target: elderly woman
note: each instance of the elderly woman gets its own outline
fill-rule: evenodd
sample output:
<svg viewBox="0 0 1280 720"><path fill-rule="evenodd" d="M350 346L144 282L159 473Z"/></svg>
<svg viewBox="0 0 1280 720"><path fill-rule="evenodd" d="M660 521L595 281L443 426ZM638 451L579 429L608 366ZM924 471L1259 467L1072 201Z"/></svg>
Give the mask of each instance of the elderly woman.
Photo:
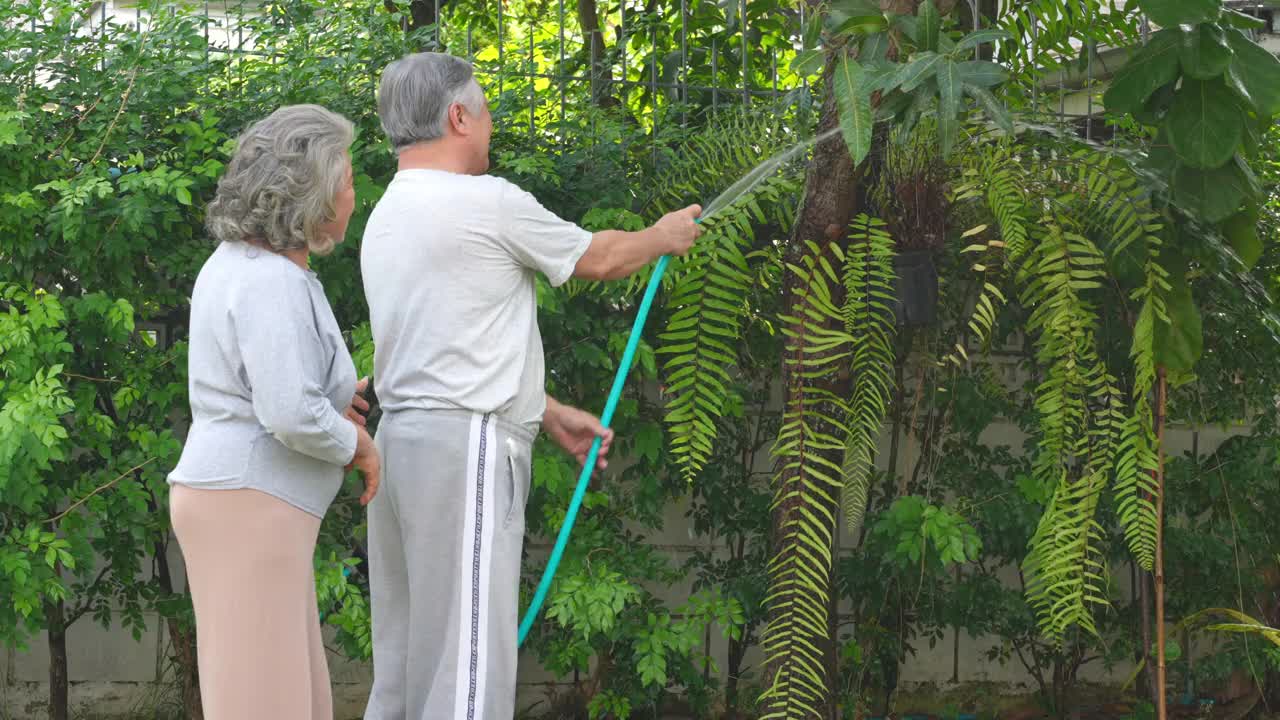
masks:
<svg viewBox="0 0 1280 720"><path fill-rule="evenodd" d="M326 254L342 241L355 203L349 149L355 130L348 120L320 107L307 105L282 108L244 132L207 213L207 227L220 243L200 272L192 294L189 354L189 388L193 422L179 463L171 475L170 515L185 560L196 618L200 685L207 720L333 720L332 700L314 587L313 555L321 520L339 490L346 468L357 467L366 479L362 505L371 500L378 486L379 459L357 408L368 410L357 394L356 370L320 283L308 265L309 253Z"/></svg>

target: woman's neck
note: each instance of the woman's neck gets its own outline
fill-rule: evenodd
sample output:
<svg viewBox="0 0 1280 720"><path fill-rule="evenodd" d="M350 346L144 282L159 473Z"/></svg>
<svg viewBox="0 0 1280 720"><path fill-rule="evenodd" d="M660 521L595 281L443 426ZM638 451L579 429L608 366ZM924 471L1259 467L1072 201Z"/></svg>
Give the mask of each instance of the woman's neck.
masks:
<svg viewBox="0 0 1280 720"><path fill-rule="evenodd" d="M281 253L282 255L290 260L304 270L309 270L309 249L305 248L287 250Z"/></svg>
<svg viewBox="0 0 1280 720"><path fill-rule="evenodd" d="M304 270L309 270L309 257L310 253L309 248L298 248L278 251L270 247L267 243L254 239L246 239L244 242L259 248L282 256L294 263Z"/></svg>

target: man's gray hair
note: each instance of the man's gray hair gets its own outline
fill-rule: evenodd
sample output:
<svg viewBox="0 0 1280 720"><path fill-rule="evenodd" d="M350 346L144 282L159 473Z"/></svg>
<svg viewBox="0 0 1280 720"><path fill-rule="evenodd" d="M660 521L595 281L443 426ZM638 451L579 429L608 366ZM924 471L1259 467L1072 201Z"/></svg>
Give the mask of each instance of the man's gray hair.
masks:
<svg viewBox="0 0 1280 720"><path fill-rule="evenodd" d="M222 242L259 241L277 252L305 248L317 254L327 254L341 238L329 237L320 227L336 219L335 197L346 179L347 154L356 134L351 121L318 105L285 106L247 128L237 139L235 152L219 183L215 197L206 209L206 226L213 237Z"/></svg>
<svg viewBox="0 0 1280 720"><path fill-rule="evenodd" d="M447 128L449 107L459 102L471 113L480 114L486 101L483 92L476 83L473 66L461 58L438 52L423 52L405 56L389 64L383 71L378 92L378 110L382 126L396 152L416 144L435 140L444 136Z"/></svg>

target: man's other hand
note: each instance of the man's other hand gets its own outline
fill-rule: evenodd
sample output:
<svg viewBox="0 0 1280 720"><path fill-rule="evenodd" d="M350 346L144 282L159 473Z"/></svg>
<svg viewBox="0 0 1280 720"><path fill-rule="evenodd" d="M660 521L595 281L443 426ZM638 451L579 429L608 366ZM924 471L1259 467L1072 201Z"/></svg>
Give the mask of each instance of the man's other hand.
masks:
<svg viewBox="0 0 1280 720"><path fill-rule="evenodd" d="M583 410L562 404L548 396L547 407L543 421L543 427L551 438L568 453L575 457L580 465L585 463L591 446L596 437L602 437L602 444L597 456L597 469L602 470L607 467L607 456L614 434L612 430L604 428L598 417Z"/></svg>
<svg viewBox="0 0 1280 720"><path fill-rule="evenodd" d="M367 427L367 416L370 410L370 404L362 395L368 386L369 378L366 377L359 380L356 387L356 391L349 406L343 411L343 416L360 427Z"/></svg>

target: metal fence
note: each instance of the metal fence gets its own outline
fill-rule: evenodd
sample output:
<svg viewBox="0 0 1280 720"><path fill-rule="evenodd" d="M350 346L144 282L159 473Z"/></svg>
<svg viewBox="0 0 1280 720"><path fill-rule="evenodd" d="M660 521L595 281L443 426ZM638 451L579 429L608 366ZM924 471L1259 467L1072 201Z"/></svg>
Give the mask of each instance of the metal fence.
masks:
<svg viewBox="0 0 1280 720"><path fill-rule="evenodd" d="M564 0L557 0L555 14L536 18L514 16L503 0L434 0L434 15L439 21L428 29L431 45L462 55L476 63L478 73L492 78L500 94L510 80L545 81L558 86L560 107L565 109L571 87L579 86L595 98L602 78L625 94L632 89L645 89L655 96L666 90L685 103L693 92L707 94L713 107L736 100L748 105L753 98L777 98L806 84L786 68L795 51L778 45L798 43L807 10L801 3L795 11L775 11L767 21L774 28L781 17L789 28L781 35L773 34L767 48L752 49L753 19L747 0L736 0L736 10L719 31L701 32L689 26L694 16L689 0L680 0L679 23L671 42L674 66L658 62L659 36L669 34L671 27L662 27L661 7L645 8L640 0L624 0L599 17L601 30L614 33L614 42L590 48L601 39L597 32L587 36L575 15L568 14ZM257 46L253 28L266 3L253 0L205 1L179 9L179 3L165 4L171 12L194 12L204 17L210 53L270 55L270 51ZM111 22L128 24L142 31L150 14L138 0L107 0L94 3L86 22L86 31L97 32ZM564 72L574 54L592 57L607 55L608 63L585 72ZM388 13L382 3L370 2L367 7L371 17ZM557 38L553 48L534 40L539 33ZM703 54L711 61L704 67L691 62L695 54ZM650 42L635 52L629 48L647 35ZM705 70L706 82L697 81L698 70ZM729 55L738 64L730 74ZM723 6L701 3L702 8Z"/></svg>
<svg viewBox="0 0 1280 720"><path fill-rule="evenodd" d="M789 68L800 46L809 10L802 0L789 9L770 4L765 10L753 9L752 0L679 0L679 8L665 8L651 0L624 0L586 4L597 15L598 32L586 32L576 12L568 12L565 0L559 0L542 15L513 12L504 0L429 0L435 22L419 31L425 45L467 56L506 104L526 103L521 119L533 135L541 124L565 123L570 98L600 98L605 83L619 105L628 106L633 92L647 93L648 102L638 104L644 122L656 132L671 110L678 111L680 124L687 124L690 105L709 106L713 111L726 104L751 105L754 100L809 102L808 83ZM1123 60L1124 52L1093 47L1078 65L1063 63L1031 89L1031 115L1081 123L1081 133L1091 139L1099 126L1094 99L1098 88ZM164 3L169 12L196 12L204 18L207 53L271 55L271 51L257 46L254 30L267 3L257 0L200 0L193 4ZM110 22L131 24L141 32L147 24L146 0L101 0L92 6L84 31L99 32ZM1231 8L1265 18L1271 29L1273 0L1226 0ZM386 22L388 8L376 1L364 5L371 25ZM961 0L967 4L973 29L980 29L979 0ZM1035 16L1030 19L1031 55L1038 53ZM514 88L525 95L520 99L507 94ZM401 0L404 11L409 11L409 0ZM373 79L381 68L368 68ZM604 33L612 34L611 43L602 39ZM1007 12L1010 0L999 0ZM410 30L407 16L402 29Z"/></svg>

